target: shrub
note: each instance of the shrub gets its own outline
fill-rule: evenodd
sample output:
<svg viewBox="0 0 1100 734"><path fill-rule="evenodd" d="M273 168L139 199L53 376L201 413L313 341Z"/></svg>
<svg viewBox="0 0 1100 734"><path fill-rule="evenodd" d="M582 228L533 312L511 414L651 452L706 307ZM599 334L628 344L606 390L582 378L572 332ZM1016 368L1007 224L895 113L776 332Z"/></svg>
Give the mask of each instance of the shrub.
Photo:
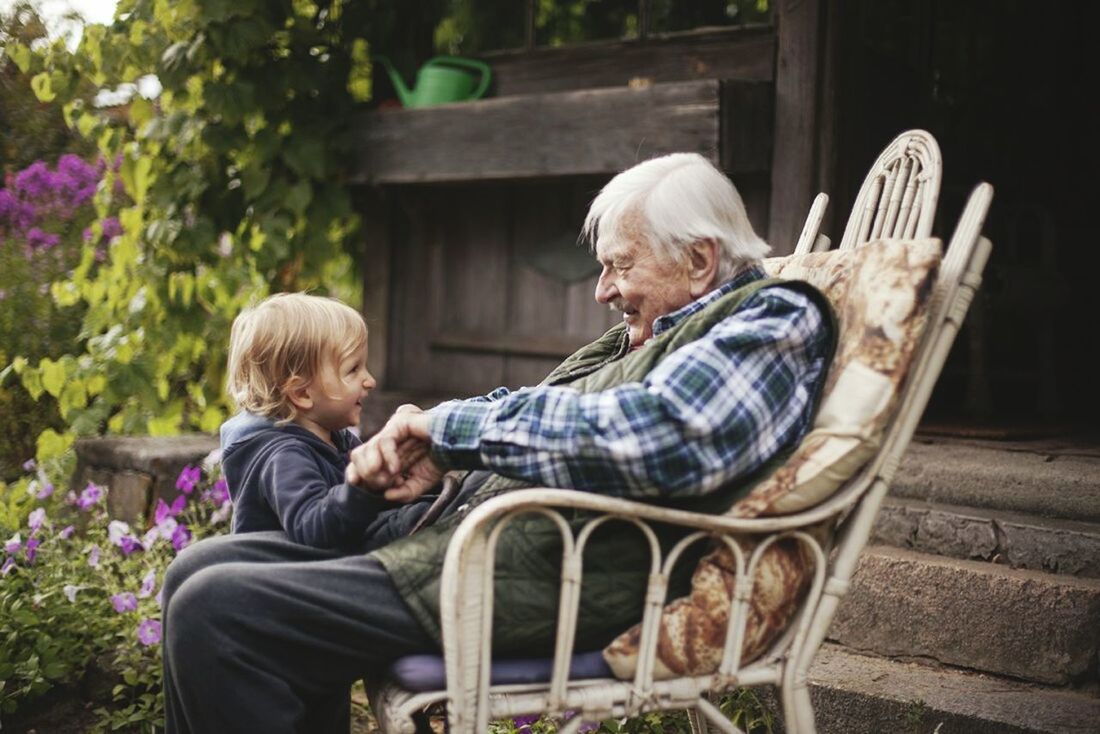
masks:
<svg viewBox="0 0 1100 734"><path fill-rule="evenodd" d="M35 438L47 428L61 430L71 408L86 405L89 389L94 393L98 382L76 383L63 380L62 358L78 340L83 309L60 309L52 302L51 283L69 278L76 269L93 272L109 257L110 247L121 231L118 218L108 215L99 220L94 202L98 195L100 208L109 213L122 198L118 189L102 190L107 182L104 162L89 163L74 154L61 155L54 167L41 160L16 173L7 175L0 191L0 365L10 365L17 355L22 359L10 369L0 372L0 381L0 434L10 438L0 447L0 480L16 477L19 463L36 452ZM25 364L37 364L40 371L32 371L22 383L11 376ZM34 406L43 393L47 398Z"/></svg>
<svg viewBox="0 0 1100 734"><path fill-rule="evenodd" d="M108 517L105 506L105 488L90 483L81 491L60 496L40 469L28 461L29 474L14 486L34 500L18 526L0 529L5 538L0 561L0 714L11 714L56 686L75 683L83 676L93 657L106 660L117 682L112 691L112 701L97 710L100 729L151 730L162 726L160 585L164 570L178 551L195 540L225 530L230 508L226 486L215 470L204 477L200 468L188 466L176 482L182 493L171 505L159 500L150 528L135 528Z"/></svg>

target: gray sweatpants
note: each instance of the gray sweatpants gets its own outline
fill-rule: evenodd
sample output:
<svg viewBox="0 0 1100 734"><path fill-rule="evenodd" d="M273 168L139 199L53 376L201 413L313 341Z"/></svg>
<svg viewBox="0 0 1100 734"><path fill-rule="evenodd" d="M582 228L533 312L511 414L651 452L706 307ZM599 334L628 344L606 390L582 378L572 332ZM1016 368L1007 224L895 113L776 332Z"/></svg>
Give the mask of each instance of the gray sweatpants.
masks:
<svg viewBox="0 0 1100 734"><path fill-rule="evenodd" d="M167 570L162 598L164 627L164 684L168 733L219 734L237 732L348 732L350 686L356 679L383 673L391 662L402 655L438 650L434 642L412 616L381 564L362 555L348 556L294 544L278 531L210 538L182 551Z"/></svg>

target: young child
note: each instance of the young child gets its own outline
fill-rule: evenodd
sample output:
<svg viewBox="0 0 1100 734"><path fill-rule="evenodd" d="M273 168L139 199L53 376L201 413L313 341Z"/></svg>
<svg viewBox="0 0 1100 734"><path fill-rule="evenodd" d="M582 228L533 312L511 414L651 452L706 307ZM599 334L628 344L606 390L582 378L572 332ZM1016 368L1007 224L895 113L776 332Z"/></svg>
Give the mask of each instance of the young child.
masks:
<svg viewBox="0 0 1100 734"><path fill-rule="evenodd" d="M372 524L389 505L381 493L347 484L344 480L348 452L361 442L347 427L359 425L362 402L377 384L367 369L367 328L360 314L335 299L302 294L279 294L241 312L232 325L228 364L228 391L242 411L221 426L222 465L233 503L233 533L283 529L292 541L315 547L352 550L363 547Z"/></svg>

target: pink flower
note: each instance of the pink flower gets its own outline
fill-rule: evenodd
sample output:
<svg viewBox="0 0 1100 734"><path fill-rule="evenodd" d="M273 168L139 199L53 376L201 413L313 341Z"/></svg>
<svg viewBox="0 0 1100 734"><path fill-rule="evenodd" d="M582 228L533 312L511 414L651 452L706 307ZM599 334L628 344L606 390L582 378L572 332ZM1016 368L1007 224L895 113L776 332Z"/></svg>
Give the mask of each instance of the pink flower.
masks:
<svg viewBox="0 0 1100 734"><path fill-rule="evenodd" d="M33 472L37 467L36 460L33 458L26 460L22 465L22 469L26 472Z"/></svg>
<svg viewBox="0 0 1100 734"><path fill-rule="evenodd" d="M176 487L185 494L190 494L201 479L201 468L189 464L184 467L177 478Z"/></svg>
<svg viewBox="0 0 1100 734"><path fill-rule="evenodd" d="M137 631L137 636L140 643L145 646L151 646L160 642L162 629L159 621L152 619L145 619L140 624Z"/></svg>

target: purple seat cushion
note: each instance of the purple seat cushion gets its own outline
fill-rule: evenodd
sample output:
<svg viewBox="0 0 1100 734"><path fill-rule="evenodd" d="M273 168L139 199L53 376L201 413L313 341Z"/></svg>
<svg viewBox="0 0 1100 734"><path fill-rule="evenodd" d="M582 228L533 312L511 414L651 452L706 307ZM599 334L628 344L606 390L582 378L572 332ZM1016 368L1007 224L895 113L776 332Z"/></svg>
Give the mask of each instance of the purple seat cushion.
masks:
<svg viewBox="0 0 1100 734"><path fill-rule="evenodd" d="M444 661L440 655L412 655L398 659L391 667L390 676L405 689L419 692L441 690L446 687ZM492 661L490 677L493 684L514 684L548 682L551 678L553 658L532 658L528 659L500 659ZM573 655L570 667L570 679L586 679L612 677L611 671L604 660L600 650Z"/></svg>

